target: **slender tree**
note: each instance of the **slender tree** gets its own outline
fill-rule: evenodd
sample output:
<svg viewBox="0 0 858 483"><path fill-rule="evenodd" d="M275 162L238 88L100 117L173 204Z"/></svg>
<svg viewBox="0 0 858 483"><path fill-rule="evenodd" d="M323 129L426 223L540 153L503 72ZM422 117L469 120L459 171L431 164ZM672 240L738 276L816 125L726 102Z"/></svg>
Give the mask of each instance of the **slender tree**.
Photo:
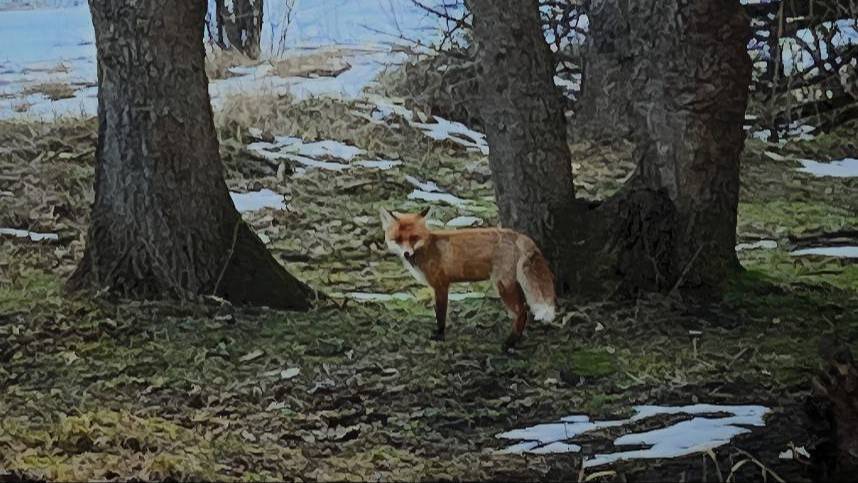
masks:
<svg viewBox="0 0 858 483"><path fill-rule="evenodd" d="M183 297L216 293L234 302L294 309L308 309L308 288L289 274L272 258L261 241L242 220L231 201L223 176L204 67L203 30L205 3L176 0L90 0L96 38L99 86L99 134L96 158L95 200L84 258L68 283L71 289L107 289L124 296L139 298Z"/></svg>
<svg viewBox="0 0 858 483"><path fill-rule="evenodd" d="M494 0L469 0L469 7L474 14L473 27L480 63L480 114L490 147L489 161L502 225L524 232L535 240L550 261L559 284L563 285L569 267L566 255L570 247L573 225L572 221L574 197L569 149L567 144L562 95L553 82L554 64L550 50L542 34L537 0L498 1Z"/></svg>
<svg viewBox="0 0 858 483"><path fill-rule="evenodd" d="M751 67L746 47L750 34L747 19L737 0L692 0L686 3L663 0L592 0L591 46L586 66L584 92L579 116L602 131L614 130L635 140L638 169L630 182L614 196L595 208L568 202L573 195L568 155L557 136L563 127L563 106L549 88L554 72L546 66L544 41L539 37L537 1L469 1L474 18L474 31L484 70L480 78L482 112L491 149L490 162L497 188L502 223L518 228L552 248L545 251L555 265L564 265L576 288L601 286L605 279L619 280L630 289L669 290L679 285L713 295L739 267L734 248L739 179L739 158L744 142L743 124ZM522 223L507 215L522 212L531 219L563 220L561 225ZM553 153L552 164L537 165L531 161L547 151ZM568 215L548 207L565 206L573 213ZM539 201L547 198L565 201L552 205ZM544 227L553 226L552 234L547 236ZM535 193L529 199L518 193Z"/></svg>

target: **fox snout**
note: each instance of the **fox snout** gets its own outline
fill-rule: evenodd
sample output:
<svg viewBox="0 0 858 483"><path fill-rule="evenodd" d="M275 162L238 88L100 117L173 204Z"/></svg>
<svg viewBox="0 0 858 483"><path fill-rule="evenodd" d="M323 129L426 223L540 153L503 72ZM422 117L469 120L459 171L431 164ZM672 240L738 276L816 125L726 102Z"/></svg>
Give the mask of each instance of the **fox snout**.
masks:
<svg viewBox="0 0 858 483"><path fill-rule="evenodd" d="M411 246L406 245L397 243L393 241L388 241L388 247L390 252L403 257L410 261L414 258L415 252L415 248Z"/></svg>

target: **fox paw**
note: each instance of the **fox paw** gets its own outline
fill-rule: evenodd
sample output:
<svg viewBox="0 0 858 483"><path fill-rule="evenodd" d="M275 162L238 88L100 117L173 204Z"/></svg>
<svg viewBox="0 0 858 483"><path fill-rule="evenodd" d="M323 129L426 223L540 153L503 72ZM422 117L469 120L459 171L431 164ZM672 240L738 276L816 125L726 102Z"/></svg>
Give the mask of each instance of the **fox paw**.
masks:
<svg viewBox="0 0 858 483"><path fill-rule="evenodd" d="M518 343L521 340L522 336L515 333L511 333L505 340L502 345L502 352L510 352Z"/></svg>
<svg viewBox="0 0 858 483"><path fill-rule="evenodd" d="M445 333L441 331L434 331L430 337L431 340L438 341L444 341L445 339Z"/></svg>

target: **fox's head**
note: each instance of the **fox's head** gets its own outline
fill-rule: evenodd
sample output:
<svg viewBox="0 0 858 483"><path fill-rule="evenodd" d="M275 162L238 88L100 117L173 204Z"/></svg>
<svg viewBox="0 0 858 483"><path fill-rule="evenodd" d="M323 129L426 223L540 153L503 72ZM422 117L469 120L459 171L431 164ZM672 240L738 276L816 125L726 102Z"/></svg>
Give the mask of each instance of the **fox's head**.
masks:
<svg viewBox="0 0 858 483"><path fill-rule="evenodd" d="M385 234L385 240L390 252L401 256L410 261L414 256L415 252L425 245L430 236L430 232L426 225L426 216L429 211L429 207L418 213L412 214L392 212L382 208L379 212Z"/></svg>

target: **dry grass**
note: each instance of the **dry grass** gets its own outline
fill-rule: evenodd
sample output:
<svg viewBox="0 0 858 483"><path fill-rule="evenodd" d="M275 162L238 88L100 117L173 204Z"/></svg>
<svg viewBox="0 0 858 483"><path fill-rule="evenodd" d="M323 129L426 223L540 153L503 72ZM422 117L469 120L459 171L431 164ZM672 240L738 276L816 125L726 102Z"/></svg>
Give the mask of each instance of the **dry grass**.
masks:
<svg viewBox="0 0 858 483"><path fill-rule="evenodd" d="M45 82L28 86L21 92L25 95L40 94L53 101L64 99L73 98L76 90L72 85L62 82Z"/></svg>
<svg viewBox="0 0 858 483"><path fill-rule="evenodd" d="M335 76L349 69L351 65L344 59L354 50L332 47L297 53L283 58L264 60L253 60L237 52L215 49L207 51L206 60L206 73L210 80L231 78L239 75L229 70L235 67L248 67L268 63L273 67L272 75L283 77L302 77Z"/></svg>
<svg viewBox="0 0 858 483"><path fill-rule="evenodd" d="M235 67L250 66L258 64L260 62L249 58L235 51L227 51L215 48L207 50L205 58L205 70L209 80L224 79L237 76L237 74L232 73L229 69Z"/></svg>
<svg viewBox="0 0 858 483"><path fill-rule="evenodd" d="M281 60L275 60L271 62L274 67L274 74L283 77L290 77L297 76L301 77L330 76L334 77L350 68L350 64L344 59L349 53L348 49L334 48L325 48L302 54L289 56Z"/></svg>

